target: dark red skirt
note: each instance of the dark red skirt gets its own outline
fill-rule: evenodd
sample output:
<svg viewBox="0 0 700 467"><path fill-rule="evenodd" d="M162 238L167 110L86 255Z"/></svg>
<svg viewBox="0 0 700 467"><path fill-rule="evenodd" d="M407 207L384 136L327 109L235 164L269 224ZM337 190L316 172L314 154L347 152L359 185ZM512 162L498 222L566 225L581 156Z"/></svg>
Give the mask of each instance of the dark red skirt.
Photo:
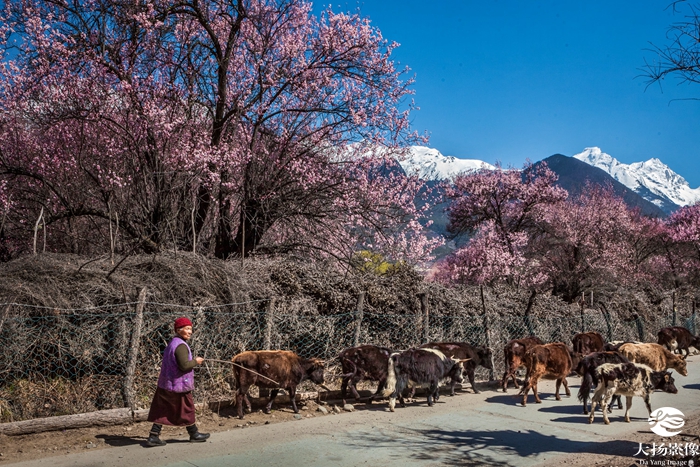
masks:
<svg viewBox="0 0 700 467"><path fill-rule="evenodd" d="M192 392L182 393L178 393L166 390L158 387L152 401L147 421L164 425L177 426L188 426L195 424L195 409Z"/></svg>

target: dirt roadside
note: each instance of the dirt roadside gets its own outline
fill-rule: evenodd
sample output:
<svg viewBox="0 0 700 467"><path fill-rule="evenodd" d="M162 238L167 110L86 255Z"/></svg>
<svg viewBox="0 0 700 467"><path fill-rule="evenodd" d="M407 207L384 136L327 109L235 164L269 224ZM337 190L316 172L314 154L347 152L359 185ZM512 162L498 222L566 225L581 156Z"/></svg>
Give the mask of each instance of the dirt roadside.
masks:
<svg viewBox="0 0 700 467"><path fill-rule="evenodd" d="M16 436L0 435L0 464L7 464L78 452L88 449L99 449L144 443L152 424L148 422L140 422L127 425L72 429ZM196 420L200 431L212 433L244 429L255 426L296 420L295 415L291 408L279 408L270 415L257 411L251 414L247 414L244 420L239 420L236 416L234 407L230 406L215 412L208 410L197 411ZM337 416L343 412L339 407L333 412L333 404L325 405L330 412L326 415L317 411L319 405L312 401L305 401L299 404L300 416L305 418L329 416ZM166 440L171 439L187 439L188 435L184 428L164 426L161 437Z"/></svg>

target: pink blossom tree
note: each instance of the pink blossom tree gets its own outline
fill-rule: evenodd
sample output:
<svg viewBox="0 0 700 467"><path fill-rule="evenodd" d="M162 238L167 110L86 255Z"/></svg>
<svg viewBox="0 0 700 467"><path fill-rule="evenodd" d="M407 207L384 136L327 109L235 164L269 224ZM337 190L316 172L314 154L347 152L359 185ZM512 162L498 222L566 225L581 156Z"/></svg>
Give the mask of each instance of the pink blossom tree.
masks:
<svg viewBox="0 0 700 467"><path fill-rule="evenodd" d="M600 291L618 285L634 285L644 282L655 281L662 275L662 271L649 269L652 263L657 269L660 264L657 260L661 252L659 240L663 227L659 220L646 218L630 207L608 187L587 184L580 194L563 202L553 204L544 211L532 243L533 251L540 259L540 265L552 292L568 301L574 301L582 292L594 289Z"/></svg>
<svg viewBox="0 0 700 467"><path fill-rule="evenodd" d="M15 225L28 225L41 206L47 208L46 223L93 226L120 228L136 248L158 252L165 244L203 246L223 258L238 254L302 250L347 257L360 245L369 245L391 255L425 256L437 241L427 239L415 219L422 213L413 203L423 184L398 172L393 151L416 137L409 130L410 103L404 111L398 108L412 91L390 59L396 44L387 42L366 18L326 10L319 18L312 14L310 2L261 0L219 1L74 2L8 1L3 18L5 46L19 36L18 53L4 56L0 87L3 149L0 175L23 193L8 216Z"/></svg>
<svg viewBox="0 0 700 467"><path fill-rule="evenodd" d="M544 166L526 166L524 172L498 170L459 177L451 194L455 200L450 209L451 226L456 231L470 231L476 234L466 246L444 260L435 276L445 281L487 284L505 282L527 286L531 292L530 304L539 291L548 290L570 302L576 300L583 291L605 290L615 286L661 284L668 269L663 249L664 225L660 220L646 218L627 206L610 188L588 184L579 196L568 198L562 189L555 187L556 176Z"/></svg>
<svg viewBox="0 0 700 467"><path fill-rule="evenodd" d="M666 251L669 264L677 287L686 282L697 286L700 280L700 204L695 205L683 207L674 213L666 220L667 236Z"/></svg>
<svg viewBox="0 0 700 467"><path fill-rule="evenodd" d="M544 163L536 165L526 163L522 171L497 168L493 171L484 170L471 174L464 174L455 178L453 187L447 190L447 196L454 200L449 208L450 230L454 233L470 232L475 234L468 244L446 259L440 267L437 277L445 280L486 284L502 281L514 284L521 284L535 290L543 280L537 259L528 255L531 231L537 224L545 207L565 199L567 195L566 191L554 185L557 177Z"/></svg>

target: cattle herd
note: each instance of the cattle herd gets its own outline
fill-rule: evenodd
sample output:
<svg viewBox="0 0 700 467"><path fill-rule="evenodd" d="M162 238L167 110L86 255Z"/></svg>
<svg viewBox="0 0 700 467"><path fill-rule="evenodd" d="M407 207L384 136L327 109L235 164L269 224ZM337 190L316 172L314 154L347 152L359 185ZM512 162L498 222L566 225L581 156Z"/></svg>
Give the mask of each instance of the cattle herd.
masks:
<svg viewBox="0 0 700 467"><path fill-rule="evenodd" d="M633 396L642 397L651 415L650 394L656 390L677 394L671 369L687 377L686 359L690 346L700 349L700 339L682 327L669 327L659 330L657 343L621 342L606 343L598 332L579 333L573 337L571 347L561 342L546 343L534 336L510 341L504 348L505 369L500 386L505 393L510 380L518 390L517 371L524 368L527 372L520 394L523 407L527 404L528 393L532 390L535 402L540 403L538 384L540 379L556 379L555 398L560 401L559 391L563 384L565 393L570 396L567 377L575 373L582 378L578 398L583 404L583 414L589 414L589 423L593 423L596 405L600 405L605 423L609 423L608 412L616 398L618 407L622 409L621 396L626 396L625 421L630 422L629 413ZM465 374L473 391L478 394L474 379L477 366L493 370L493 355L490 349L461 342L432 342L404 351L397 351L374 345L362 345L343 350L338 356L341 369L341 397L345 405L349 389L355 401L361 401L356 385L363 380L377 383L377 390L365 400L369 405L377 398L389 398L389 408L393 413L397 398L401 407L405 406L404 392L410 391L410 397L414 396L416 388L424 388L429 407L439 398L439 385L444 379L450 387L450 395L454 395L455 384L463 382ZM233 357L238 418L243 418L244 406L251 411L247 393L251 385L270 389L269 400L264 411L269 414L273 401L281 388L289 393L294 413L298 412L295 400L296 388L305 379L323 387L325 363L317 358L305 359L290 351L247 351ZM592 405L588 410L589 397Z"/></svg>

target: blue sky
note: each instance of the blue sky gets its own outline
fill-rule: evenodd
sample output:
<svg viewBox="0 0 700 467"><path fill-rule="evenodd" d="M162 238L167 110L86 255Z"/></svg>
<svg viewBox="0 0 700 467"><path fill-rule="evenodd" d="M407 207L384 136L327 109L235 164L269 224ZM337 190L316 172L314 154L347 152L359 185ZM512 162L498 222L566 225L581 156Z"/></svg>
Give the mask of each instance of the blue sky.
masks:
<svg viewBox="0 0 700 467"><path fill-rule="evenodd" d="M359 11L368 16L385 37L401 44L394 54L396 61L411 68L416 80L414 98L420 110L413 114L413 129L430 134L430 145L445 154L520 167L527 158L535 162L556 153L572 156L589 146L597 146L625 164L657 157L686 179L693 188L700 186L700 102L686 99L700 97L700 85L680 85L673 79L648 87L641 69L646 61L655 59L650 44L665 45L668 26L683 19L667 7L671 0L648 1L590 0L584 2L520 0L435 0L431 2L408 0L359 0L332 4L335 11Z"/></svg>

